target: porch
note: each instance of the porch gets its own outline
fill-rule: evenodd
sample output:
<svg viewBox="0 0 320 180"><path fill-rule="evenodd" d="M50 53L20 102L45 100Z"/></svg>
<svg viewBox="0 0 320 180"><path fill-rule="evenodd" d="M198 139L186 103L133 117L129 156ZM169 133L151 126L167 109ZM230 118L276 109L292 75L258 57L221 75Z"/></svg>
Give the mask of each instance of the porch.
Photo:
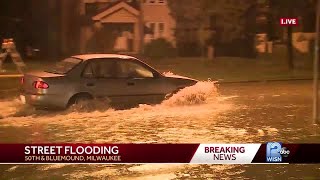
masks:
<svg viewBox="0 0 320 180"><path fill-rule="evenodd" d="M141 48L141 43L143 31L140 25L141 19L139 10L138 10L124 2L122 2L108 8L103 11L92 17L94 23L83 33L86 37L83 43L81 52L89 52L93 53L97 52L110 53L118 53L135 54L140 52Z"/></svg>

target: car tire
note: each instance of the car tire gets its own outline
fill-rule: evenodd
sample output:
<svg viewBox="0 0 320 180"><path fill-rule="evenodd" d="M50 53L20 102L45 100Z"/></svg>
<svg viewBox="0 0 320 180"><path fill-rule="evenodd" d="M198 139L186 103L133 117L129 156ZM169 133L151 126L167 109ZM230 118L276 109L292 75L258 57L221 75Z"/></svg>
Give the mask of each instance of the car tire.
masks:
<svg viewBox="0 0 320 180"><path fill-rule="evenodd" d="M68 108L72 107L73 106L77 106L77 109L84 110L88 108L89 108L89 103L87 102L93 99L93 97L88 94L79 94L74 96L70 99L70 100L68 104Z"/></svg>

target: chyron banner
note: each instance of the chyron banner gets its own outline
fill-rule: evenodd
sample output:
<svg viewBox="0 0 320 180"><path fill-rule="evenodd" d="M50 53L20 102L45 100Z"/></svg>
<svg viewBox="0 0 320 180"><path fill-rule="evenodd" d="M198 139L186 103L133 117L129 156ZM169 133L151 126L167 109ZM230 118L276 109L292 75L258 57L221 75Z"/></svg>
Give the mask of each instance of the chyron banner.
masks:
<svg viewBox="0 0 320 180"><path fill-rule="evenodd" d="M320 148L320 144L285 144L278 142L271 142L264 144L0 144L0 164L56 164L60 163L75 164L146 164L151 163L196 164L290 164L294 163L299 164L305 164L320 163L320 156L318 152Z"/></svg>

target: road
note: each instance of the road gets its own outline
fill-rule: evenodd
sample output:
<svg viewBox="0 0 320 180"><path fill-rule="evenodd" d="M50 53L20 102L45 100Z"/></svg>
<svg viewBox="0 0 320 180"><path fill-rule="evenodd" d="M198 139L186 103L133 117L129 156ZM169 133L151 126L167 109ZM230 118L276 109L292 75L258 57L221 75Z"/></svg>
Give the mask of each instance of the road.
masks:
<svg viewBox="0 0 320 180"><path fill-rule="evenodd" d="M105 143L109 142L124 143L262 143L270 141L279 141L287 143L320 143L320 127L312 124L312 81L289 81L282 82L227 84L220 84L217 88L208 82L203 82L178 94L165 103L155 106L142 105L138 108L120 111L108 110L101 103L94 107L97 111L83 112L76 108L65 112L45 112L35 111L31 108L22 105L16 100L9 100L0 102L0 110L2 118L0 122L0 142L36 143L47 142L88 142ZM114 179L192 179L209 178L213 179L222 178L232 179L236 178L265 179L303 178L316 179L320 177L320 167L315 165L291 165L287 166L271 165L266 166L248 165L116 165L39 165L26 166L19 165L15 166L0 166L1 179L15 178L28 179L45 178L49 176L53 178L107 178Z"/></svg>

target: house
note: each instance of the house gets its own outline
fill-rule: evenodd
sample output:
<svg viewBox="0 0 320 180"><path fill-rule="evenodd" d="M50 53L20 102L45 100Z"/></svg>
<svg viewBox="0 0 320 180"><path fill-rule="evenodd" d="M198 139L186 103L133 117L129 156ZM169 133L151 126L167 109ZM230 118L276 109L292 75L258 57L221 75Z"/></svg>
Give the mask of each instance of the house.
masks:
<svg viewBox="0 0 320 180"><path fill-rule="evenodd" d="M175 46L175 38L174 33L175 25L175 21L170 14L170 10L167 3L167 0L89 0L81 0L79 7L79 17L81 20L79 38L80 53L97 52L112 52L131 53L135 54L140 52L144 44L149 42L154 39L161 38L165 38Z"/></svg>

